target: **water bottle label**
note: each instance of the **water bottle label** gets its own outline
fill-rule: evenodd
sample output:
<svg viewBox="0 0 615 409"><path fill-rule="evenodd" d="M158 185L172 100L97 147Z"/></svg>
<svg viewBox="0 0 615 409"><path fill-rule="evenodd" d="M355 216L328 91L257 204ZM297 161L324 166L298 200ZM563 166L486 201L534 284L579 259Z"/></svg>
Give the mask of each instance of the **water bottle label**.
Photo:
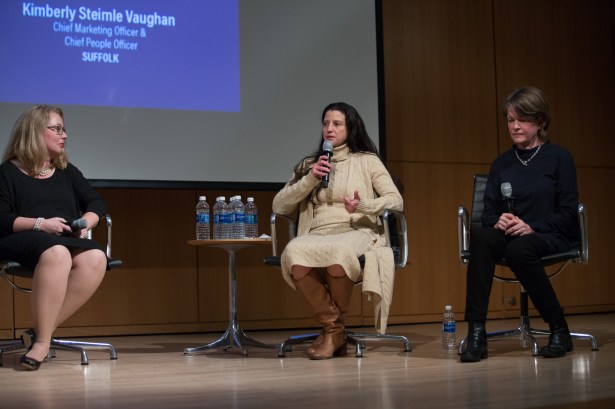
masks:
<svg viewBox="0 0 615 409"><path fill-rule="evenodd" d="M245 223L248 224L257 224L257 215L255 214L248 214L246 215L245 216Z"/></svg>
<svg viewBox="0 0 615 409"><path fill-rule="evenodd" d="M220 222L220 215L218 214L214 214L214 220L213 220L215 224L219 224Z"/></svg>
<svg viewBox="0 0 615 409"><path fill-rule="evenodd" d="M235 213L235 222L240 223L244 223L245 221L245 217L244 213L238 212L239 213Z"/></svg>
<svg viewBox="0 0 615 409"><path fill-rule="evenodd" d="M456 328L456 324L454 322L452 323L444 323L443 326L443 332L451 333L455 333Z"/></svg>
<svg viewBox="0 0 615 409"><path fill-rule="evenodd" d="M227 224L233 223L232 222L232 218L231 214L222 214L218 217L220 217L220 223Z"/></svg>
<svg viewBox="0 0 615 409"><path fill-rule="evenodd" d="M199 223L209 223L209 214L205 213L201 213L203 214L197 214L196 217L196 222Z"/></svg>

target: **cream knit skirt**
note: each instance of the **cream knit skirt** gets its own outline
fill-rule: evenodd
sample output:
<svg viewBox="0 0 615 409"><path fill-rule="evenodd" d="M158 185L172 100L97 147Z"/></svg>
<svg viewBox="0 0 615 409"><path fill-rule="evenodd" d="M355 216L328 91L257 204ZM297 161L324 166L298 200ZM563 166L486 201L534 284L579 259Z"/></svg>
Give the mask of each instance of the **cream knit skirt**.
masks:
<svg viewBox="0 0 615 409"><path fill-rule="evenodd" d="M376 238L368 231L350 229L347 224L344 232L339 232L341 226L317 229L305 235L294 238L286 246L281 256L282 271L286 281L290 283L291 269L294 264L306 267L322 268L338 264L342 266L350 279L357 282L360 278L361 268L357 258L375 246Z"/></svg>

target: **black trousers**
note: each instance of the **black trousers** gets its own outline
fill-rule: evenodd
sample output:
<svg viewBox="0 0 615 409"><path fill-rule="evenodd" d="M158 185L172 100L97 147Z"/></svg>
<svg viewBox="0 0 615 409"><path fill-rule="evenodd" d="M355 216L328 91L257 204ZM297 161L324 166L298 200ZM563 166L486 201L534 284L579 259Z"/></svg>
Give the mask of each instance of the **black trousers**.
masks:
<svg viewBox="0 0 615 409"><path fill-rule="evenodd" d="M509 267L526 290L533 304L546 322L552 322L563 318L563 312L551 283L541 263L540 258L551 253L548 243L541 238L534 234L513 237L507 236L500 230L493 228L479 228L472 232L470 244L470 259L467 271L467 279L465 321L486 322L489 298L492 286L494 273L497 260L505 257Z"/></svg>

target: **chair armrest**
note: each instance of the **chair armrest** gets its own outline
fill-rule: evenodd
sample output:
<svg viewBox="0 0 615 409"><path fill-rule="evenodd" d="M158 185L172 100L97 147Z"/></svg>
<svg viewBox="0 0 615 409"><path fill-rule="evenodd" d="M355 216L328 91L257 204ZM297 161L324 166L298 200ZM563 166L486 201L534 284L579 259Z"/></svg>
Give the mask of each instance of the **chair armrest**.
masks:
<svg viewBox="0 0 615 409"><path fill-rule="evenodd" d="M588 240L588 230L587 215L585 206L582 202L578 204L577 210L579 221L579 225L581 236L581 240L580 255L582 264L588 264L589 255Z"/></svg>
<svg viewBox="0 0 615 409"><path fill-rule="evenodd" d="M467 264L469 260L470 227L469 224L469 214L466 208L463 205L458 207L457 215L458 223L458 253L459 259L462 264Z"/></svg>
<svg viewBox="0 0 615 409"><path fill-rule="evenodd" d="M278 257L277 244L277 219L280 218L287 222L288 231L290 240L296 236L296 221L295 217L290 216L276 213L272 213L270 219L271 240L272 244L272 253L273 257Z"/></svg>
<svg viewBox="0 0 615 409"><path fill-rule="evenodd" d="M393 248L392 241L390 219L395 218L395 224L397 227L397 236L399 240L399 256L396 262L396 266L402 268L407 264L408 254L407 224L404 212L389 209L385 209L382 215L383 222L386 241L387 246Z"/></svg>

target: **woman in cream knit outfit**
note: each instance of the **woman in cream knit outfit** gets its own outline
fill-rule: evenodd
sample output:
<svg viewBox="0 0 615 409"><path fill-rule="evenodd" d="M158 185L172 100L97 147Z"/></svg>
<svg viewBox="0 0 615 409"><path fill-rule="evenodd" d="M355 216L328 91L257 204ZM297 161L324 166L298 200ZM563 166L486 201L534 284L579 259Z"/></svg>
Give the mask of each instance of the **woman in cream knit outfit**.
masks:
<svg viewBox="0 0 615 409"><path fill-rule="evenodd" d="M340 102L328 105L322 112L322 140L329 140L333 146L333 155L330 164L320 150L305 158L296 165L291 179L275 197L272 204L273 212L294 216L299 208L299 224L296 238L289 243L282 254L282 272L286 281L302 294L323 329L320 336L307 350L311 359L326 359L346 353L346 344L344 319L349 307L354 283L360 279L361 268L358 261L358 257L375 248L385 247L379 215L384 209L403 210L403 200L390 175L382 162L358 112L350 105ZM322 187L321 180L329 172L329 183L327 188Z"/></svg>

